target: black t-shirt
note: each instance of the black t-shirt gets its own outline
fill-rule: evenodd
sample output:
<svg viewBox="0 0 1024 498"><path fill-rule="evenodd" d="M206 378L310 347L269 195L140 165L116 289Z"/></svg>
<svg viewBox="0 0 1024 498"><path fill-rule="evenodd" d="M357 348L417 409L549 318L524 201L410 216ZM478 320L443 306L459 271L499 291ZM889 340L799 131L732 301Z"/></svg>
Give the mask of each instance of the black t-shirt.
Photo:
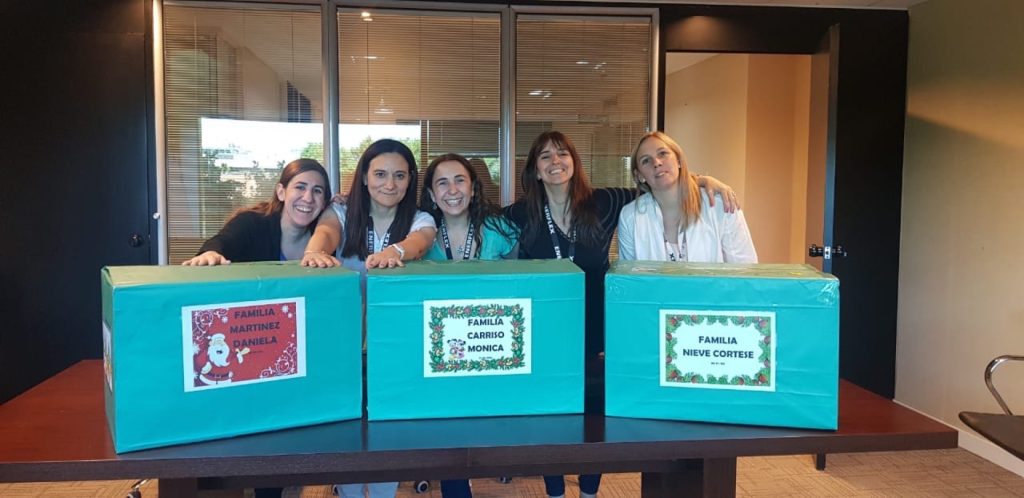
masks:
<svg viewBox="0 0 1024 498"><path fill-rule="evenodd" d="M233 262L277 261L281 259L281 216L279 212L268 216L254 211L247 210L239 212L226 223L219 233L204 243L197 254L212 250L216 251Z"/></svg>
<svg viewBox="0 0 1024 498"><path fill-rule="evenodd" d="M634 199L636 191L632 189L620 188L598 188L593 191L593 199L601 229L598 243L594 245L586 244L576 241L573 262L585 272L586 288L585 302L586 306L585 319L586 342L585 349L587 358L592 358L604 350L604 278L609 266L609 250L612 238L618 223L620 210ZM539 227L530 227L538 231L531 241L521 236L519 259L555 259L556 255L548 227L543 225ZM529 220L526 204L521 200L506 208L506 216L524 233ZM556 226L555 230L563 257L568 257L570 244L568 237Z"/></svg>

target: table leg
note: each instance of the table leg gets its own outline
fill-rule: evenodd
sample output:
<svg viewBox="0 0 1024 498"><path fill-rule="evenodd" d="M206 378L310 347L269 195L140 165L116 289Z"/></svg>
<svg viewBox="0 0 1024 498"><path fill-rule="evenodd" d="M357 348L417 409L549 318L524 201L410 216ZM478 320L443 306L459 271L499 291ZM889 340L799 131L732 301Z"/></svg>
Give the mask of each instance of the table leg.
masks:
<svg viewBox="0 0 1024 498"><path fill-rule="evenodd" d="M158 493L160 497L171 497L194 498L198 498L198 480L194 478L184 478L180 479L158 479Z"/></svg>
<svg viewBox="0 0 1024 498"><path fill-rule="evenodd" d="M199 492L198 498L245 498L245 489L234 489L232 490L204 490Z"/></svg>
<svg viewBox="0 0 1024 498"><path fill-rule="evenodd" d="M718 498L734 498L736 494L736 458L717 458L713 459L682 460L678 462L677 470L663 473L641 473L641 497L646 498L680 498L687 497Z"/></svg>
<svg viewBox="0 0 1024 498"><path fill-rule="evenodd" d="M245 494L245 489L211 489L207 488L200 483L198 479L193 479L185 478L183 479L160 479L157 481L158 493L161 498L165 497L202 498L244 498Z"/></svg>
<svg viewBox="0 0 1024 498"><path fill-rule="evenodd" d="M824 471L826 468L826 454L815 454L815 464L816 470L820 471Z"/></svg>

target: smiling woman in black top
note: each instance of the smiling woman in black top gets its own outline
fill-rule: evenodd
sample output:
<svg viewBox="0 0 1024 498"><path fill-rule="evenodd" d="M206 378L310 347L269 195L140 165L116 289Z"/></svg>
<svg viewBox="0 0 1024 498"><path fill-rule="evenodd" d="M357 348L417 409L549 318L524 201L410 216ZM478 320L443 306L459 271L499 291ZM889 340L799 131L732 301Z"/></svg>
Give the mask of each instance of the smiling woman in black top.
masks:
<svg viewBox="0 0 1024 498"><path fill-rule="evenodd" d="M524 190L523 197L507 209L507 215L521 230L520 259L570 259L586 273L586 354L589 359L603 351L603 278L609 266L608 252L621 208L635 197L634 190L623 188L592 188L574 146L568 137L558 131L549 131L542 134L535 140L529 152L521 179Z"/></svg>
<svg viewBox="0 0 1024 498"><path fill-rule="evenodd" d="M183 262L182 265L199 266L229 264L233 261L239 262L296 260L302 258L307 243L315 227L318 217L328 203L329 180L326 172L320 163L312 159L297 159L284 167L271 199L235 213L215 236L205 242L196 256Z"/></svg>

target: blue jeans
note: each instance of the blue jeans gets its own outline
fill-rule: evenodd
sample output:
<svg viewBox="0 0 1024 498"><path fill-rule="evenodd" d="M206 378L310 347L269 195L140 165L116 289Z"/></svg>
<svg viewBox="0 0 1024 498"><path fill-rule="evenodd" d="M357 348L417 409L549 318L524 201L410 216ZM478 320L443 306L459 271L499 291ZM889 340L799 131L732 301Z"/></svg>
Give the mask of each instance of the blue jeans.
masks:
<svg viewBox="0 0 1024 498"><path fill-rule="evenodd" d="M581 474L579 477L579 489L581 493L596 494L599 488L601 478L601 474L591 474L587 475ZM544 479L546 491L549 496L560 496L565 494L565 487L564 476L544 476Z"/></svg>
<svg viewBox="0 0 1024 498"><path fill-rule="evenodd" d="M472 494L468 479L456 479L452 480L441 480L441 494L442 498L472 498Z"/></svg>

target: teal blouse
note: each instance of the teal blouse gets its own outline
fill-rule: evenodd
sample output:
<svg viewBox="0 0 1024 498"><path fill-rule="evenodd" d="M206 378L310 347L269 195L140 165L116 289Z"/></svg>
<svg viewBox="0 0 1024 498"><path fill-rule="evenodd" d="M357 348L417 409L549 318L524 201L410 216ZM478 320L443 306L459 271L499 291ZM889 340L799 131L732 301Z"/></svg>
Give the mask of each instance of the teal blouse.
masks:
<svg viewBox="0 0 1024 498"><path fill-rule="evenodd" d="M479 259L484 260L511 259L517 257L513 252L518 241L518 231L503 217L494 216L486 219L481 228L481 241L479 255ZM423 260L447 260L447 256L443 247L436 238L427 254L423 256ZM511 240L500 232L499 229L512 235Z"/></svg>

